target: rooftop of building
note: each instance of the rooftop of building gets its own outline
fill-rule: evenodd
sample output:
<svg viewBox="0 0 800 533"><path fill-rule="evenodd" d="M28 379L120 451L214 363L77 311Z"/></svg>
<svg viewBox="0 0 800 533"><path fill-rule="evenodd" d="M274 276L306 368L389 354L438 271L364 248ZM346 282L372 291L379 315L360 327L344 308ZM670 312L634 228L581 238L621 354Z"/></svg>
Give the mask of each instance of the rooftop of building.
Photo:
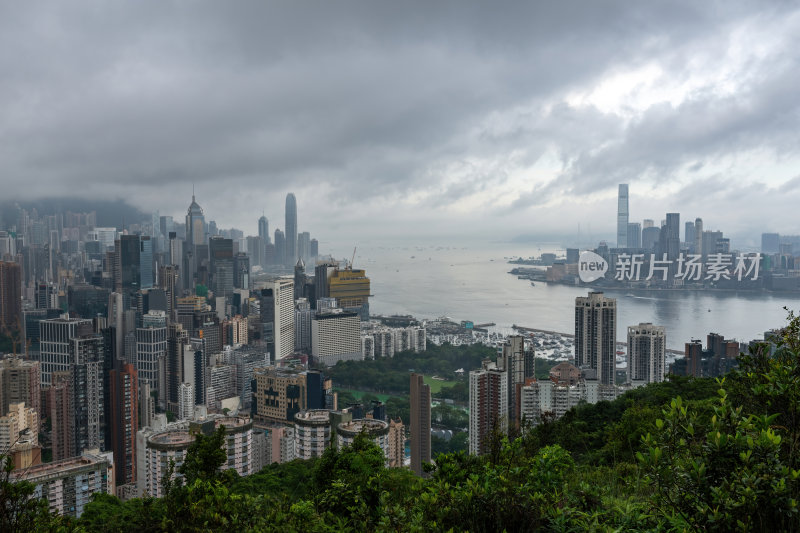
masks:
<svg viewBox="0 0 800 533"><path fill-rule="evenodd" d="M389 429L389 424L383 420L371 419L358 419L340 423L337 427L337 432L344 436L353 437L363 432L370 436L377 436L387 434Z"/></svg>
<svg viewBox="0 0 800 533"><path fill-rule="evenodd" d="M50 319L42 320L42 322L55 323L81 323L86 322L91 323L91 319L75 318L69 318L59 317Z"/></svg>
<svg viewBox="0 0 800 533"><path fill-rule="evenodd" d="M195 196L193 193L192 197L192 201L188 209L188 215L202 216L203 212L202 208L196 202Z"/></svg>
<svg viewBox="0 0 800 533"><path fill-rule="evenodd" d="M307 369L302 367L286 367L272 365L254 368L254 375L272 375L276 377L292 377L308 373Z"/></svg>
<svg viewBox="0 0 800 533"><path fill-rule="evenodd" d="M15 355L7 355L0 359L0 363L6 367L32 367L39 366L40 362L27 359L20 355Z"/></svg>
<svg viewBox="0 0 800 533"><path fill-rule="evenodd" d="M295 416L295 422L304 425L311 425L320 426L330 424L330 413L328 410L318 409L316 410L311 410L299 412Z"/></svg>
<svg viewBox="0 0 800 533"><path fill-rule="evenodd" d="M194 436L188 430L180 429L168 429L154 434L148 438L148 444L153 447L157 448L176 449L186 447L194 441Z"/></svg>
<svg viewBox="0 0 800 533"><path fill-rule="evenodd" d="M252 422L248 417L236 416L222 416L214 419L216 429L224 425L229 433L230 432L238 430L245 430L252 426Z"/></svg>
<svg viewBox="0 0 800 533"><path fill-rule="evenodd" d="M313 320L324 320L329 319L344 318L357 317L359 313L351 311L346 311L338 308L334 308L325 311L321 313L316 314Z"/></svg>
<svg viewBox="0 0 800 533"><path fill-rule="evenodd" d="M31 480L50 475L66 473L71 470L77 469L89 466L93 466L108 461L105 457L88 454L84 455L36 465L28 467L26 469L12 472L12 476L21 479Z"/></svg>

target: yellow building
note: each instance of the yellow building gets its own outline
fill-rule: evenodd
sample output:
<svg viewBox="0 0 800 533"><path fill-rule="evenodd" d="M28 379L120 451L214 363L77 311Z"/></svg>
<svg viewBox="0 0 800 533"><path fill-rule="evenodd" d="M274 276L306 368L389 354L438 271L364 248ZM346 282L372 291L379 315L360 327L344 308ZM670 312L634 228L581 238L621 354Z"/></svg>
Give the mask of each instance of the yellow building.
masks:
<svg viewBox="0 0 800 533"><path fill-rule="evenodd" d="M183 297L177 299L178 305L178 311L182 313L190 313L196 311L201 311L205 310L206 306L205 302L205 298L198 296L189 296Z"/></svg>
<svg viewBox="0 0 800 533"><path fill-rule="evenodd" d="M343 309L358 308L364 311L359 311L362 320L368 319L368 299L370 295L370 280L365 274L365 270L335 269L329 280L329 297L336 298L338 306Z"/></svg>

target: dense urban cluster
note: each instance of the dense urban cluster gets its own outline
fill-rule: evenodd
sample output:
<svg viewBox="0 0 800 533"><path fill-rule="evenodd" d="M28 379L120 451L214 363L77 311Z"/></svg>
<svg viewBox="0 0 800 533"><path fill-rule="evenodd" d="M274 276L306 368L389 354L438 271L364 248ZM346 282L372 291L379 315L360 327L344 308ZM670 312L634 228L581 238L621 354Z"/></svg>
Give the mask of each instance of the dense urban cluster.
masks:
<svg viewBox="0 0 800 533"><path fill-rule="evenodd" d="M236 514L244 528L287 525L309 529L405 529L402 514L413 511L420 523L450 528L525 530L527 525L561 519L583 524L576 498L590 475L575 466L598 457L621 477L634 467L661 490L667 476L658 458L664 423L652 428L658 408L677 395L703 402L700 419L712 408L729 417L728 404L712 407L709 377L733 375L741 389L746 381L738 371L740 349L755 353L743 364L769 366L772 356L794 354L797 320L790 316L790 328L765 333L766 343L745 345L711 333L705 350L699 340L687 341L683 358L669 353L666 328L646 322L627 327L627 343L617 340L617 301L596 290L575 299L571 354L554 348L548 359L537 359L537 351L562 342L519 326L513 335L486 334L489 324L457 323L443 317L427 322L408 317L370 317L370 279L350 262L321 256L315 240L297 231L297 203L291 193L286 200L286 230L270 238L266 217L259 218L259 235L245 237L237 230L218 230L193 198L182 225L165 216L121 229L96 227L93 213L38 216L19 209L18 222L0 233L0 321L6 355L0 361L0 447L7 466L0 497L16 494L43 525L62 518L67 526L104 531L103 520L118 524L114 529L138 528L118 522L144 504L149 528L181 529L180 520L196 520L189 502L210 497L209 509ZM489 475L485 505L507 505L507 494L523 494L522 508L472 514L448 492L458 487L470 499L469 481ZM635 508L642 523L663 526L668 522L640 497L617 487ZM552 480L529 486L519 474L497 481L498 470L514 465ZM392 393L385 402L370 393L368 401L333 387L335 376L363 391ZM765 426L737 419L741 435L769 434ZM437 361L426 359L430 340L449 343ZM675 424L688 414L674 401L664 415ZM603 516L609 525L624 523L627 518L618 509ZM237 511L220 507L228 496L245 506ZM283 476L293 479L294 493L278 487ZM16 521L31 516L22 508L9 516ZM269 522L254 523L245 515L257 512ZM582 448L573 437L590 428ZM386 369L368 383L371 367ZM663 503L660 492L651 493L648 501ZM408 368L393 368L379 363L390 360ZM779 470L775 482L786 482L786 470ZM475 339L491 345L473 350ZM649 458L635 451L651 449Z"/></svg>
<svg viewBox="0 0 800 533"><path fill-rule="evenodd" d="M592 248L597 260L605 262L605 268L589 281L601 286L634 289L763 290L780 292L800 290L800 236L763 233L759 253L750 248L745 250L737 249L721 230L708 230L702 218L686 221L682 230L680 213L669 213L658 223L653 219L645 219L641 222L630 222L629 209L629 189L627 184L620 184L618 195L617 226L616 243L603 241ZM558 258L554 253L546 253L536 259L515 261L546 267L545 270L518 267L511 272L516 275L542 281L577 284L588 280L584 275L586 265L579 248L567 248L565 257Z"/></svg>
<svg viewBox="0 0 800 533"><path fill-rule="evenodd" d="M382 448L388 466L404 466L406 430L402 420L388 420L383 403L340 405L324 370L338 362L388 357L402 351L425 352L425 328L417 323L394 327L369 320L370 279L350 262L320 256L317 241L307 232L298 232L296 198L290 193L286 199L285 228L270 235L267 217L259 217L257 236L245 236L239 229L219 230L192 196L184 224L158 214L120 229L98 226L96 212L41 214L18 207L15 219L0 230L0 349L7 354L0 362L0 447L14 461L14 478L32 481L53 512L80 517L92 494L109 493L125 499L163 495L162 481L174 462L178 470L196 437L225 427L227 467L244 476L256 473L266 464L320 456L328 445L345 445L361 432L370 433Z"/></svg>

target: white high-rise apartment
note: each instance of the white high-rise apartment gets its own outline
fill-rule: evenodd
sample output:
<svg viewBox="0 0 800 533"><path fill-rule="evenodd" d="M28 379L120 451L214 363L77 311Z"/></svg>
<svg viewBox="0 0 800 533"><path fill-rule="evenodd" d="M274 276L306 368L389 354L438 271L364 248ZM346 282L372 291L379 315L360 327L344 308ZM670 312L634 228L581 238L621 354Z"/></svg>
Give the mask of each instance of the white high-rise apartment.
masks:
<svg viewBox="0 0 800 533"><path fill-rule="evenodd" d="M300 459L309 459L322 456L325 450L329 445L331 437L331 430L330 413L328 410L315 410L303 411L296 414L294 418L295 452L296 457Z"/></svg>
<svg viewBox="0 0 800 533"><path fill-rule="evenodd" d="M666 368L666 362L665 358L666 346L665 328L661 326L656 326L650 323L641 323L637 326L628 326L628 382L640 381L650 383L662 382L665 378Z"/></svg>
<svg viewBox="0 0 800 533"><path fill-rule="evenodd" d="M268 284L268 288L273 289L274 313L274 336L275 352L274 356L276 361L290 355L294 352L295 338L295 332L294 321L295 317L294 294L294 281L290 278L281 278L275 280Z"/></svg>
<svg viewBox="0 0 800 533"><path fill-rule="evenodd" d="M179 394L179 399L178 420L190 420L194 418L195 398L194 387L192 383L188 382L180 383Z"/></svg>
<svg viewBox="0 0 800 533"><path fill-rule="evenodd" d="M354 312L344 312L340 310L324 314L318 314L312 321L311 330L312 354L317 361L327 366L334 366L338 361L357 360L363 360L364 356L362 349L360 326L360 320L358 314Z"/></svg>
<svg viewBox="0 0 800 533"><path fill-rule="evenodd" d="M492 431L496 429L502 433L507 433L509 413L507 373L503 370L499 369L495 363L485 362L480 370L471 371L469 375L469 402L470 406L469 421L469 454L478 455L485 453Z"/></svg>
<svg viewBox="0 0 800 533"><path fill-rule="evenodd" d="M616 360L616 326L617 318L616 299L604 297L602 292L590 292L588 297L577 297L575 304L575 365L580 368L588 367L596 372L596 377L600 384L607 385L614 385L615 381Z"/></svg>

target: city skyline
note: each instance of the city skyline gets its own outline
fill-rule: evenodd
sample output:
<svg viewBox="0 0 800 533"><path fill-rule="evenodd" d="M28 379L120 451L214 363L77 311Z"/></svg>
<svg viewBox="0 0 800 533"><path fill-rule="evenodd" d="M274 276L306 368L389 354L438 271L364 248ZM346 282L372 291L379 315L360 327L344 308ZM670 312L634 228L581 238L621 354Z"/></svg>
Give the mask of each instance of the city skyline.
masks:
<svg viewBox="0 0 800 533"><path fill-rule="evenodd" d="M140 209L180 217L193 184L207 215L224 227L248 228L262 211L273 222L281 219L283 199L291 191L303 199L303 225L358 240L388 236L466 235L493 239L503 227L508 235L574 235L578 224L610 239L614 236L613 205L619 182L631 185L631 221L653 212L703 213L704 220L738 238L756 243L761 232L797 233L789 213L800 198L796 145L797 120L794 77L800 18L794 5L706 4L563 6L514 5L502 10L446 4L408 10L376 5L360 10L323 6L244 5L234 8L202 3L189 11L178 5L165 6L156 24L146 5L99 6L81 2L67 6L15 5L0 22L4 45L0 65L5 74L0 106L7 111L0 140L8 149L0 155L0 185L7 198L76 197L100 200L127 199Z"/></svg>

